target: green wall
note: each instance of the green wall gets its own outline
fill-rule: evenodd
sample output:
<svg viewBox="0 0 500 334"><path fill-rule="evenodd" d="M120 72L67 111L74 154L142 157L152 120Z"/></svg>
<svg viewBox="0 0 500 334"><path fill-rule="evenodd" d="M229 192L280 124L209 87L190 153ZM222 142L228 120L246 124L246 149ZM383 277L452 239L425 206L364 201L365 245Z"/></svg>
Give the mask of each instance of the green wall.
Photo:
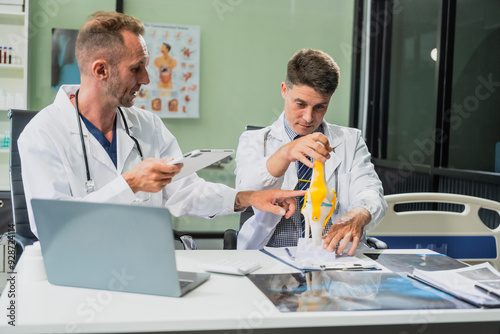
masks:
<svg viewBox="0 0 500 334"><path fill-rule="evenodd" d="M246 124L264 125L271 123L282 110L283 103L280 93L280 83L284 79L287 61L298 49L306 47L319 48L331 54L339 64L342 74L340 87L334 96L327 118L331 122L347 126L350 92L350 75L351 59L343 53L342 46L352 44L353 2L342 0L295 0L145 0L137 1L124 1L124 11L146 22L201 25L200 119L167 119L165 123L178 139L183 150L189 150L205 146L235 148L240 134ZM52 102L55 92L50 87L51 28L79 29L89 14L97 10L114 10L115 0L30 0L30 21L33 27L33 33L30 42L30 109L40 109Z"/></svg>
<svg viewBox="0 0 500 334"><path fill-rule="evenodd" d="M165 124L177 138L183 151L201 148L236 148L238 139L246 124L266 125L275 120L282 110L283 102L280 92L280 84L284 79L287 61L298 49L308 47L321 49L332 55L341 68L341 84L333 98L326 119L331 122L347 126L349 115L351 57L345 52L346 46L352 45L353 2L341 0L130 0L124 0L124 12L133 15L144 22L201 25L200 119L164 119ZM115 0L30 0L30 81L29 108L37 110L51 103L56 92L50 88L51 28L78 29L85 21L87 16L97 10L115 10ZM236 226L238 217L234 216L216 219L214 224L201 223L196 219L183 218L175 221L185 229L214 228L223 230L227 226ZM199 174L209 180L234 185L234 161L222 170L206 170Z"/></svg>
<svg viewBox="0 0 500 334"><path fill-rule="evenodd" d="M73 29L79 29L82 24L86 21L87 16L98 10L102 10L111 11L115 9L115 0L29 0L29 85L29 96L28 107L33 110L40 110L52 102L56 94L56 90L51 89L51 52L52 28Z"/></svg>

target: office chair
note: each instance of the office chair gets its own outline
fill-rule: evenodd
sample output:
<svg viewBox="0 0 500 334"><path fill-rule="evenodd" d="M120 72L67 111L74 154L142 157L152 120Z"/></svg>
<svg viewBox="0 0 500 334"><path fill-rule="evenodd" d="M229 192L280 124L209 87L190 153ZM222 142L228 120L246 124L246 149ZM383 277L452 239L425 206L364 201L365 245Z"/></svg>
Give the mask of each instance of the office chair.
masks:
<svg viewBox="0 0 500 334"><path fill-rule="evenodd" d="M223 241L223 249L237 249L237 241L238 231L231 229L227 229L224 234ZM388 248L386 243L374 237L367 237L367 245L372 248L380 249L384 249ZM245 221L251 217L254 213L252 207L247 207L244 211L240 213L240 221L239 228L241 229ZM254 130L258 130L263 128L262 126L246 125L245 127L245 131Z"/></svg>
<svg viewBox="0 0 500 334"><path fill-rule="evenodd" d="M224 232L223 243L223 249L232 250L237 249L237 241L238 231L237 231L233 229L228 229ZM240 213L239 226L240 230L245 221L249 218L254 214L253 209L252 207L247 207L245 210Z"/></svg>
<svg viewBox="0 0 500 334"><path fill-rule="evenodd" d="M15 227L15 231L12 235L16 243L16 263L26 246L33 244L37 239L30 229L28 214L23 185L21 171L21 165L17 141L26 124L30 121L37 112L35 111L10 109L7 115L11 121L11 143L9 168L11 192L11 199L13 214L13 219Z"/></svg>
<svg viewBox="0 0 500 334"><path fill-rule="evenodd" d="M13 222L10 190L5 192L3 189L0 193L0 235L1 235L9 231L9 227L12 226Z"/></svg>
<svg viewBox="0 0 500 334"><path fill-rule="evenodd" d="M488 261L500 269L499 245L500 227L493 229L488 228L480 219L479 212L482 208L491 210L500 215L500 202L469 196L444 193L406 193L385 196L388 204L387 213L378 226L368 232L370 236L375 236L388 244L390 248L407 249L428 248L466 262L473 263Z"/></svg>
<svg viewBox="0 0 500 334"><path fill-rule="evenodd" d="M10 161L9 165L10 169L10 180L13 217L15 228L15 233L11 233L16 243L16 263L19 258L26 247L38 240L31 230L30 227L21 171L21 164L17 142L19 136L27 124L37 112L35 111L10 109L8 115L11 121L11 138ZM185 249L192 250L197 249L196 243L190 235L182 235L174 230L174 238L180 241Z"/></svg>

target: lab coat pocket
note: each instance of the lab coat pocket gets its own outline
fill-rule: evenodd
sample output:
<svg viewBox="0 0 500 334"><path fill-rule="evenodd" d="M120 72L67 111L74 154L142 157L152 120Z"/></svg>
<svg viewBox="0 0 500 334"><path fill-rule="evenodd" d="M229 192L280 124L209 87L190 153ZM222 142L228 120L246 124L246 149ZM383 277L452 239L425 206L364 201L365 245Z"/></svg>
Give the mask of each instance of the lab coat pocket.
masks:
<svg viewBox="0 0 500 334"><path fill-rule="evenodd" d="M350 201L349 184L350 186L351 173L346 173L338 176L338 182L337 201L341 215L343 215L348 212L348 210Z"/></svg>

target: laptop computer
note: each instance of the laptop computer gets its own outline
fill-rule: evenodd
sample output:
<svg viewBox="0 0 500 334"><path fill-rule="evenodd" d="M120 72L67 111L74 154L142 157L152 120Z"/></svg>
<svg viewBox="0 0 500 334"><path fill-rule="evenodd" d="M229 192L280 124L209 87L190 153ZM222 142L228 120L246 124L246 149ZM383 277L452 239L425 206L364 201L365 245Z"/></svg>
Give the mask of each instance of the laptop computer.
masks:
<svg viewBox="0 0 500 334"><path fill-rule="evenodd" d="M42 253L48 280L51 284L58 285L167 296L179 297L206 281L210 275L206 273L178 272L176 266L174 241L169 211L165 208L103 203L94 203L64 200L32 199L33 212L37 226Z"/></svg>

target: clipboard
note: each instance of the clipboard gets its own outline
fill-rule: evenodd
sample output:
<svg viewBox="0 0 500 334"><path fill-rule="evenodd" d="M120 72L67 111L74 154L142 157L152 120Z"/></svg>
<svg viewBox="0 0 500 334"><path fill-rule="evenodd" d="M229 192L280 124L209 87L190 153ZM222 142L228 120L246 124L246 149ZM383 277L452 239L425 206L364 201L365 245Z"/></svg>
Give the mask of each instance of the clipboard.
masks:
<svg viewBox="0 0 500 334"><path fill-rule="evenodd" d="M235 150L231 149L198 149L185 154L183 156L175 158L166 164L177 164L181 163L184 165L181 170L179 174L172 178L172 181L176 181L186 176L196 172L233 154Z"/></svg>
<svg viewBox="0 0 500 334"><path fill-rule="evenodd" d="M306 259L305 261L295 260L294 255L297 247L265 247L259 251L303 272L308 271L353 271L382 270L377 266L376 262L368 258L366 259L362 259L356 256L349 257L347 256L343 256L337 257L337 260L330 262L327 261L319 263L314 261L313 262ZM286 250L287 248L293 255L291 257Z"/></svg>

